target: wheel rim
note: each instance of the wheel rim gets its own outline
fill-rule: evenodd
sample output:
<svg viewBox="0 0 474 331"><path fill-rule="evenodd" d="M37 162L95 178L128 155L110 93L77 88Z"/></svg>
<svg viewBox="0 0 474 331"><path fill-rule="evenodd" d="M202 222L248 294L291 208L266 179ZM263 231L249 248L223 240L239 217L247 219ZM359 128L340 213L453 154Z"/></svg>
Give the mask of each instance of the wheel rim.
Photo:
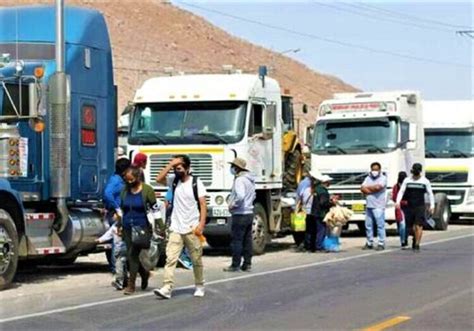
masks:
<svg viewBox="0 0 474 331"><path fill-rule="evenodd" d="M253 241L255 245L259 247L263 245L265 240L265 231L263 218L259 213L254 216L252 232L253 236Z"/></svg>
<svg viewBox="0 0 474 331"><path fill-rule="evenodd" d="M2 226L0 226L0 274L4 274L8 268L12 260L13 252L13 241L6 229Z"/></svg>

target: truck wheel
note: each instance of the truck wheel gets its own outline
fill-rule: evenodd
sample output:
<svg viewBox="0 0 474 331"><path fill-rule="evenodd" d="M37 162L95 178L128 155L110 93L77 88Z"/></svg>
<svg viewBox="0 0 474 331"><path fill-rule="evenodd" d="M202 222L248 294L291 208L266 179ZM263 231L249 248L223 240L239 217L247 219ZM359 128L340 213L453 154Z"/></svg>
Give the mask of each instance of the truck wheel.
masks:
<svg viewBox="0 0 474 331"><path fill-rule="evenodd" d="M253 255L260 255L264 253L267 242L267 235L268 231L267 222L267 216L265 210L261 204L257 203L254 209L254 218L252 226L252 235Z"/></svg>
<svg viewBox="0 0 474 331"><path fill-rule="evenodd" d="M285 170L283 178L283 186L285 190L296 190L297 186L302 177L303 171L302 156L299 150L295 149L293 152L289 152L285 160Z"/></svg>
<svg viewBox="0 0 474 331"><path fill-rule="evenodd" d="M296 246L300 246L301 243L303 243L305 236L305 232L292 232L293 238L296 245Z"/></svg>
<svg viewBox="0 0 474 331"><path fill-rule="evenodd" d="M450 207L449 201L445 193L436 193L435 196L435 210L433 216L434 221L435 219L435 229L444 231L447 230L449 221L451 216Z"/></svg>
<svg viewBox="0 0 474 331"><path fill-rule="evenodd" d="M0 209L0 290L7 288L11 283L15 275L17 269L18 263L19 249L18 236L15 225L11 217L4 209Z"/></svg>

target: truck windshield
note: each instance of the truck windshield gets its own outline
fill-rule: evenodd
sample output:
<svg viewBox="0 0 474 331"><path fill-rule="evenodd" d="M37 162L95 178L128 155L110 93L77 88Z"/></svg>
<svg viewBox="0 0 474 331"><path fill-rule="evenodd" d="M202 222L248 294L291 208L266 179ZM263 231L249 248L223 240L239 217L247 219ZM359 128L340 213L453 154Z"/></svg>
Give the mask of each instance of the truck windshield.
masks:
<svg viewBox="0 0 474 331"><path fill-rule="evenodd" d="M146 144L225 144L238 142L243 138L245 123L247 102L218 101L216 102L181 102L167 103L139 104L134 111L129 139L129 143L137 145Z"/></svg>
<svg viewBox="0 0 474 331"><path fill-rule="evenodd" d="M398 136L398 120L395 118L383 118L379 119L367 119L363 121L333 120L335 121L320 121L315 128L312 150L314 154L355 154L378 153L385 153L396 148Z"/></svg>
<svg viewBox="0 0 474 331"><path fill-rule="evenodd" d="M470 130L425 130L425 143L426 157L431 158L459 158L474 157L474 133L472 129Z"/></svg>

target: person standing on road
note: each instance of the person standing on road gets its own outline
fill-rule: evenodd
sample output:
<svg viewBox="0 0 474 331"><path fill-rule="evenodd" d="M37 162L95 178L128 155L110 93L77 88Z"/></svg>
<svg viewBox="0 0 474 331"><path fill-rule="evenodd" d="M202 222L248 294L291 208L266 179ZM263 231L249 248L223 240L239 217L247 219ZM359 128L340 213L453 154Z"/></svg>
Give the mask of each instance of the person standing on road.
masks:
<svg viewBox="0 0 474 331"><path fill-rule="evenodd" d="M329 175L313 174L316 180L315 185L312 189L313 193L313 199L311 207L311 216L314 217L314 224L316 237L311 236L310 246L309 247L312 252L321 252L325 251L324 244L324 239L326 235L326 225L323 221L330 208L335 204L337 198L329 196L328 188L332 179Z"/></svg>
<svg viewBox="0 0 474 331"><path fill-rule="evenodd" d="M407 206L405 210L405 218L407 223L407 227L413 227L414 237L412 247L415 252L419 252L420 248L420 244L422 237L423 229L423 225L426 220L426 212L425 195L428 195L429 201L429 212L431 216L434 212L435 205L434 196L430 182L426 177L422 176L422 165L419 163L414 163L411 170L412 176L404 180L397 197L396 204L396 208L400 208L403 200L407 201Z"/></svg>
<svg viewBox="0 0 474 331"><path fill-rule="evenodd" d="M395 217L397 224L397 228L400 238L401 246L404 250L407 246L408 235L405 218L404 211L405 207L406 209L407 202L402 199L400 208L395 208ZM392 201L396 202L401 186L407 175L405 171L401 171L398 175L397 183L393 186L392 193Z"/></svg>
<svg viewBox="0 0 474 331"><path fill-rule="evenodd" d="M374 222L377 227L378 243L377 250L384 250L385 246L386 231L385 230L385 217L386 195L386 191L387 181L386 176L381 173L381 166L379 162L373 162L370 167L371 170L369 174L365 179L361 187L361 191L366 197L366 216L365 220L366 236L366 243L363 249L373 249L374 231Z"/></svg>
<svg viewBox="0 0 474 331"><path fill-rule="evenodd" d="M230 266L224 269L224 271L231 272L236 272L240 270L249 272L251 271L252 249L252 226L254 215L254 201L256 197L255 185L255 181L250 171L246 169L246 161L236 157L233 162L230 162L230 172L235 177L228 203L230 212L232 216L232 238L231 242L232 254L232 262ZM242 262L242 255L243 257L243 265Z"/></svg>
<svg viewBox="0 0 474 331"><path fill-rule="evenodd" d="M153 290L156 295L165 299L170 299L174 285L174 273L178 259L184 246L187 248L191 255L193 266L195 285L194 297L203 297L205 294L202 257L203 250L200 238L203 234L207 215L206 194L206 190L201 180L190 173L191 161L187 155L176 155L169 163L158 175L156 179L158 183L166 185L166 177L171 170L174 170L175 178L172 183L173 195L171 218L170 233L166 251L167 258L164 273L163 287Z"/></svg>
<svg viewBox="0 0 474 331"><path fill-rule="evenodd" d="M305 231L301 233L304 235L302 242L295 250L302 252L307 251L311 251L311 247L313 246L313 250L315 250L316 234L316 221L314 217L311 213L312 206L313 200L313 190L316 184L316 179L311 174L307 174L304 180L299 183L296 194L296 211L304 211L306 215L305 220ZM313 175L316 173L312 173Z"/></svg>
<svg viewBox="0 0 474 331"><path fill-rule="evenodd" d="M105 186L103 198L103 202L105 207L105 218L108 226L114 226L114 216L122 217L122 211L120 207L121 200L120 195L125 186L123 178L125 172L130 166L130 160L126 158L119 158L115 164L115 173L108 180ZM114 244L112 240L112 249L106 251L106 256L112 273L116 273L115 266L115 259Z"/></svg>
<svg viewBox="0 0 474 331"><path fill-rule="evenodd" d="M122 235L127 248L127 259L129 266L129 277L126 289L124 291L125 296L135 293L135 285L137 274L140 273L141 279L141 287L144 291L148 286L148 281L150 276L150 272L145 270L140 261L139 256L141 248L134 246L132 242L132 226L151 226L147 218L147 210L156 204L156 199L154 191L152 187L142 182L141 177L142 172L140 168L132 166L125 173L126 188L121 195L121 207L123 211L122 226L123 230Z"/></svg>

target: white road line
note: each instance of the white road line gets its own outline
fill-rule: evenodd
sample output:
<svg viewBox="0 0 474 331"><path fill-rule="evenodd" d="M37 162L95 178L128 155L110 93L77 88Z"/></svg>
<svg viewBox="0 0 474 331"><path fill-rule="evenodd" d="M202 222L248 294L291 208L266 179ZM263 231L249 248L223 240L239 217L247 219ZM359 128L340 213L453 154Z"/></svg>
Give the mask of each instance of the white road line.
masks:
<svg viewBox="0 0 474 331"><path fill-rule="evenodd" d="M205 285L213 285L251 278L290 271L325 265L354 260L370 256L384 254L400 250L399 247L382 251L360 254L353 256L322 261L306 264L267 271L247 274L247 275L221 279L208 282ZM123 297L95 302L56 309L49 310L41 312L22 315L1 319L0 320L0 324L17 321L60 313L77 310L108 304L132 300L155 295L152 293L146 293L144 294L138 294L127 297ZM474 237L474 233L469 233L471 234L430 241L422 244L422 246L427 246L465 238ZM175 290L181 290L194 288L194 285L180 287Z"/></svg>

